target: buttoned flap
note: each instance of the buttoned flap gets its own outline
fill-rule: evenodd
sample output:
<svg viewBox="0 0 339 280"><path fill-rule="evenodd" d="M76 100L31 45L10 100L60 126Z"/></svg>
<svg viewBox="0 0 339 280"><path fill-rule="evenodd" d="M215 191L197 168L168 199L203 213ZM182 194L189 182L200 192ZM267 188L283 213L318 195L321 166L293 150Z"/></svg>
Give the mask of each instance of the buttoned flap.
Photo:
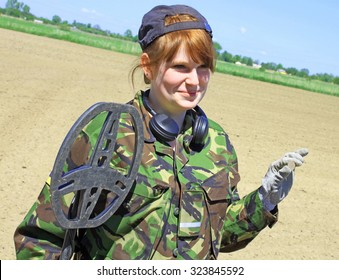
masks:
<svg viewBox="0 0 339 280"><path fill-rule="evenodd" d="M130 191L121 207L124 208L119 210L130 213L133 213L151 204L156 200L160 200L163 195L169 188L167 185L160 181L156 181L145 177L139 174L137 178L136 182Z"/></svg>
<svg viewBox="0 0 339 280"><path fill-rule="evenodd" d="M212 202L217 201L224 200L228 199L226 198L231 195L231 189L229 175L226 171L227 170L223 169L209 178L204 181L201 185L208 199L208 201Z"/></svg>
<svg viewBox="0 0 339 280"><path fill-rule="evenodd" d="M235 181L230 177L234 174L228 171L230 170L224 168L209 178L205 180L202 184L202 188L205 193L209 219L210 225L211 227L212 249L216 257L218 255L219 247L220 246L221 232L224 222L226 213L226 209L233 199L235 194L233 194L233 184Z"/></svg>

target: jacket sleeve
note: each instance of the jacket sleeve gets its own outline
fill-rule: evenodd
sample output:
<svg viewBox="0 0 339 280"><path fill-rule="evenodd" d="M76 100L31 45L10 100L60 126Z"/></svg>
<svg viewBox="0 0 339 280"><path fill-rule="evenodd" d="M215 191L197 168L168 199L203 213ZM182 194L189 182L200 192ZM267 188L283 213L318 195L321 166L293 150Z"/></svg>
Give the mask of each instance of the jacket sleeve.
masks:
<svg viewBox="0 0 339 280"><path fill-rule="evenodd" d="M263 207L262 201L260 200L258 190L252 192L240 199L237 188L237 185L240 180L240 176L238 170L238 159L234 148L226 133L226 148L231 156L226 159L228 165L229 185L231 190L227 198L230 204L228 205L222 231L222 237L221 241L220 252L229 252L241 249L245 247L249 243L267 226L272 227L278 219L278 211L277 207L270 212L266 211Z"/></svg>
<svg viewBox="0 0 339 280"><path fill-rule="evenodd" d="M58 226L51 204L49 185L49 178L45 184L38 198L17 228L14 234L14 240L17 259L22 260L34 259L38 260L49 259L57 259L59 258L65 232Z"/></svg>
<svg viewBox="0 0 339 280"><path fill-rule="evenodd" d="M65 234L65 230L61 228L57 220L51 204L50 176L46 181L44 186L37 200L33 205L15 231L14 236L14 241L17 259L58 259L60 255ZM89 139L86 134L81 134L72 145L70 153L65 164L64 171L66 172L76 168L84 164L87 160L90 149ZM71 196L65 196L62 200L64 212L67 213L73 197Z"/></svg>
<svg viewBox="0 0 339 280"><path fill-rule="evenodd" d="M49 176L37 200L28 212L23 220L16 229L14 235L14 240L17 259L59 259L66 231L61 228L57 220L51 204L50 179ZM86 164L96 143L107 115L107 112L102 112L93 119L83 130L73 143L68 156L64 165L64 172L67 172ZM68 213L73 197L72 195L67 195L62 198L62 206L64 213Z"/></svg>
<svg viewBox="0 0 339 280"><path fill-rule="evenodd" d="M233 202L227 209L225 223L224 221L220 252L232 252L244 248L267 226L272 227L277 222L278 216L278 211L277 206L271 213L265 210L258 194L258 190L255 190L242 198Z"/></svg>

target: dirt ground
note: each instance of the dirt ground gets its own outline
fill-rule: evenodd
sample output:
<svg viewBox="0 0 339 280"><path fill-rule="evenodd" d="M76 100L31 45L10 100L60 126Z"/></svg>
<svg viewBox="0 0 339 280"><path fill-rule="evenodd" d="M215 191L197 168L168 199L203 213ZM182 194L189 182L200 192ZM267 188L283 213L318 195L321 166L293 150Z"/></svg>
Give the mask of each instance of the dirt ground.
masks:
<svg viewBox="0 0 339 280"><path fill-rule="evenodd" d="M310 150L305 164L296 171L296 181L290 194L280 205L279 222L271 229L267 228L250 244L243 250L229 254L221 254L220 259L268 260L273 259L330 260L339 259L339 174L338 170L339 156L339 98L281 86L215 73L212 78L208 92L201 105L209 117L219 122L229 134L238 154L242 179L238 186L240 194L244 195L259 186L269 164L287 152L306 146ZM131 56L36 36L0 29L0 192L1 202L0 225L0 259L5 260L15 259L13 235L15 229L35 200L52 167L60 145L70 127L83 111L98 101L106 101L123 103L133 98L135 92L129 80L129 72L136 58ZM136 90L142 85L137 83Z"/></svg>

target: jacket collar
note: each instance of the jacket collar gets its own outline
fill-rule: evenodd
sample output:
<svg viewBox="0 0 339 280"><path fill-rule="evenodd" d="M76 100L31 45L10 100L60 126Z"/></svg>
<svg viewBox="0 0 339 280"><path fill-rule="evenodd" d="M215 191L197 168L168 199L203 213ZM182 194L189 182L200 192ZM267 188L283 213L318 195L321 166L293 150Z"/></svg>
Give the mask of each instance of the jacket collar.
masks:
<svg viewBox="0 0 339 280"><path fill-rule="evenodd" d="M144 126L144 136L145 142L150 143L154 143L156 140L151 131L149 125L149 123L152 117L151 113L147 110L143 102L143 100L142 96L147 93L144 91L140 90L135 96L134 100L132 101L133 105L134 106L138 109L142 117L143 122ZM194 119L192 110L188 110L186 114L184 121L183 128L180 134L183 134L192 128Z"/></svg>
<svg viewBox="0 0 339 280"><path fill-rule="evenodd" d="M147 110L144 105L142 100L142 96L144 93L144 91L139 91L135 96L132 102L132 105L138 109L141 115L143 121L144 131L144 141L147 143L154 143L156 140L151 131L149 125L150 120L152 116L151 115Z"/></svg>
<svg viewBox="0 0 339 280"><path fill-rule="evenodd" d="M173 157L173 149L169 146L161 143L157 141L155 137L150 130L149 123L152 117L151 113L146 109L143 103L142 96L146 92L141 90L136 94L134 99L131 101L132 105L136 107L139 111L141 115L143 121L144 131L144 139L145 143L149 143L149 144L153 143L155 148L156 152L164 154ZM188 160L187 155L191 153L187 148L185 144L186 139L191 138L191 130L193 122L193 114L190 109L187 113L184 122L183 129L178 137L179 141L178 140L177 147L176 156L183 166L186 164Z"/></svg>

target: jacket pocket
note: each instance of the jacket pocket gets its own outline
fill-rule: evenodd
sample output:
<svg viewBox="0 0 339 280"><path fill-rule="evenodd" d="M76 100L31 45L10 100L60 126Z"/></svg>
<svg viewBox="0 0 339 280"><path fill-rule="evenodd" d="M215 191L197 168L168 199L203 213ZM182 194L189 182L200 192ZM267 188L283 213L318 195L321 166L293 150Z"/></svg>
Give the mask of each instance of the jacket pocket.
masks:
<svg viewBox="0 0 339 280"><path fill-rule="evenodd" d="M182 202L183 206L181 208L179 218L178 237L193 237L198 236L201 231L202 224L205 210L204 209L205 207L204 194L202 190L185 190L182 195Z"/></svg>
<svg viewBox="0 0 339 280"><path fill-rule="evenodd" d="M105 224L99 238L101 243L105 243L105 247L99 252L106 255L106 258L113 259L148 259L151 255L157 239L161 235L161 231L163 227L165 213L168 212L169 199L170 193L166 185L159 182L153 182L142 180L146 178L138 177L136 184L132 188L123 203L118 210Z"/></svg>
<svg viewBox="0 0 339 280"><path fill-rule="evenodd" d="M225 219L226 214L226 210L228 206L231 202L233 196L232 192L233 192L229 175L224 168L223 169L202 183L202 188L205 192L206 200L208 215L211 229L212 249L216 258L219 252L223 226Z"/></svg>

